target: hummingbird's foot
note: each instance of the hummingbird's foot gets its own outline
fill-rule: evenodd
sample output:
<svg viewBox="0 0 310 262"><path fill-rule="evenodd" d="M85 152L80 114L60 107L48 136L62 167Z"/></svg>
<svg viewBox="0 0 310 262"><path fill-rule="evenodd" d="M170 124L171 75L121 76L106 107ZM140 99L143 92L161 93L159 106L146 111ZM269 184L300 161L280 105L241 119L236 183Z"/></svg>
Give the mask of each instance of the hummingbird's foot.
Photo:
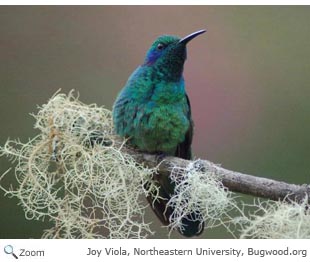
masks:
<svg viewBox="0 0 310 262"><path fill-rule="evenodd" d="M80 118L76 119L72 125L71 129L71 133L75 136L79 137L83 140L83 144L88 147L92 147L96 144L104 146L110 146L114 143L111 140L106 138L103 132L104 131L95 130L97 126L88 126L88 123L84 117L78 117Z"/></svg>
<svg viewBox="0 0 310 262"><path fill-rule="evenodd" d="M193 163L193 168L194 166L195 170L203 172L206 172L207 171L205 166L202 160L198 159L199 160L195 160Z"/></svg>
<svg viewBox="0 0 310 262"><path fill-rule="evenodd" d="M155 158L157 162L158 163L162 162L165 158L165 157L169 156L165 153L163 152L158 152L155 157Z"/></svg>
<svg viewBox="0 0 310 262"><path fill-rule="evenodd" d="M92 148L96 144L101 145L107 147L112 145L113 143L113 142L105 137L104 136L102 132L96 131L94 131L89 134L87 144L90 144Z"/></svg>

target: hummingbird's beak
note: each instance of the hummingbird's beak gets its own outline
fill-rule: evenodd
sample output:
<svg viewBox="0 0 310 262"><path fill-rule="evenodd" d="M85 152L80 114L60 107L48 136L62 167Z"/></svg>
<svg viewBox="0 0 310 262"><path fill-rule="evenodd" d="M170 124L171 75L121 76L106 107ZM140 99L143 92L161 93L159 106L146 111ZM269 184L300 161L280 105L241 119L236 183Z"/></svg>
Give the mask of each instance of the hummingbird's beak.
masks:
<svg viewBox="0 0 310 262"><path fill-rule="evenodd" d="M205 32L207 31L205 30L201 30L197 31L191 34L186 36L179 41L179 43L185 44L185 45L190 41L199 35L204 33Z"/></svg>

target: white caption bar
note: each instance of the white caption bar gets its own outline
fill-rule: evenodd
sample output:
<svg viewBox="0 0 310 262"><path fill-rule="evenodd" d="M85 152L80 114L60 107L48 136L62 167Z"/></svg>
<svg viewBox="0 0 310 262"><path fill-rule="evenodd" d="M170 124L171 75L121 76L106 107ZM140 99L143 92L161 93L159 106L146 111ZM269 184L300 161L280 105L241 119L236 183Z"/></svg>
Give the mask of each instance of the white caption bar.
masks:
<svg viewBox="0 0 310 262"><path fill-rule="evenodd" d="M195 262L204 261L237 261L249 261L253 262L258 261L264 262L281 260L281 262L301 261L310 262L310 240L223 240L219 239L215 240L196 240L198 239L172 240L151 239L145 240L50 240L28 239L23 240L5 239L0 239L0 261L49 261L53 262L64 261L109 261L160 262L170 261L186 262L193 258Z"/></svg>

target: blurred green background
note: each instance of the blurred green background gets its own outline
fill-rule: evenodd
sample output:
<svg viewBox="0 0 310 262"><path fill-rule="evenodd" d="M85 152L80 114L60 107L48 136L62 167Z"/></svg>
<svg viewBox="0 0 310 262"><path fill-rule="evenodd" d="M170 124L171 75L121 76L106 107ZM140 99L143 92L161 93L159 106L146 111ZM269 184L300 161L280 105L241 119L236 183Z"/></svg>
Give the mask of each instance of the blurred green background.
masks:
<svg viewBox="0 0 310 262"><path fill-rule="evenodd" d="M8 137L19 138L24 141L35 134L33 118L28 113L37 111L36 106L44 103L60 88L66 93L73 88L80 92L80 101L111 107L115 97L131 73L143 60L146 51L154 39L161 34L173 34L184 36L196 30L206 28L208 32L190 43L184 73L195 123L194 152L196 157L209 159L229 169L295 183L310 183L310 137L310 74L310 7L254 6L144 6L106 6L94 7L44 6L14 7L0 6L0 118L1 122L0 143L4 144ZM0 238L39 238L48 225L38 221L28 221L16 200L5 197L0 191ZM150 210L148 215L157 234L153 237L162 238L167 237L167 231L162 228ZM206 231L202 238L226 238L231 236L222 228ZM0 161L0 174L11 166L7 159L2 157Z"/></svg>

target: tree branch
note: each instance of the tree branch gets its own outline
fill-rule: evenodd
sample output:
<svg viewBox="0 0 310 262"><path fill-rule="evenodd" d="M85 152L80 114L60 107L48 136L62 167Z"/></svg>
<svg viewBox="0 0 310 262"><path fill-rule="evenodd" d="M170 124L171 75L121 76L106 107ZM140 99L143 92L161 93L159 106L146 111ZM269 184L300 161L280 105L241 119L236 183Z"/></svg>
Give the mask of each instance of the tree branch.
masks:
<svg viewBox="0 0 310 262"><path fill-rule="evenodd" d="M203 170L215 173L221 180L224 186L228 188L231 191L246 194L257 197L261 197L276 201L280 200L302 202L308 194L310 197L310 185L305 184L301 185L291 184L262 177L258 177L233 171L224 168L207 160L197 160L197 163ZM151 168L158 167L158 172L162 175L170 175L173 167L186 168L191 161L169 156L162 159L158 159L158 156L154 155L134 152L133 156L137 161L146 165Z"/></svg>

